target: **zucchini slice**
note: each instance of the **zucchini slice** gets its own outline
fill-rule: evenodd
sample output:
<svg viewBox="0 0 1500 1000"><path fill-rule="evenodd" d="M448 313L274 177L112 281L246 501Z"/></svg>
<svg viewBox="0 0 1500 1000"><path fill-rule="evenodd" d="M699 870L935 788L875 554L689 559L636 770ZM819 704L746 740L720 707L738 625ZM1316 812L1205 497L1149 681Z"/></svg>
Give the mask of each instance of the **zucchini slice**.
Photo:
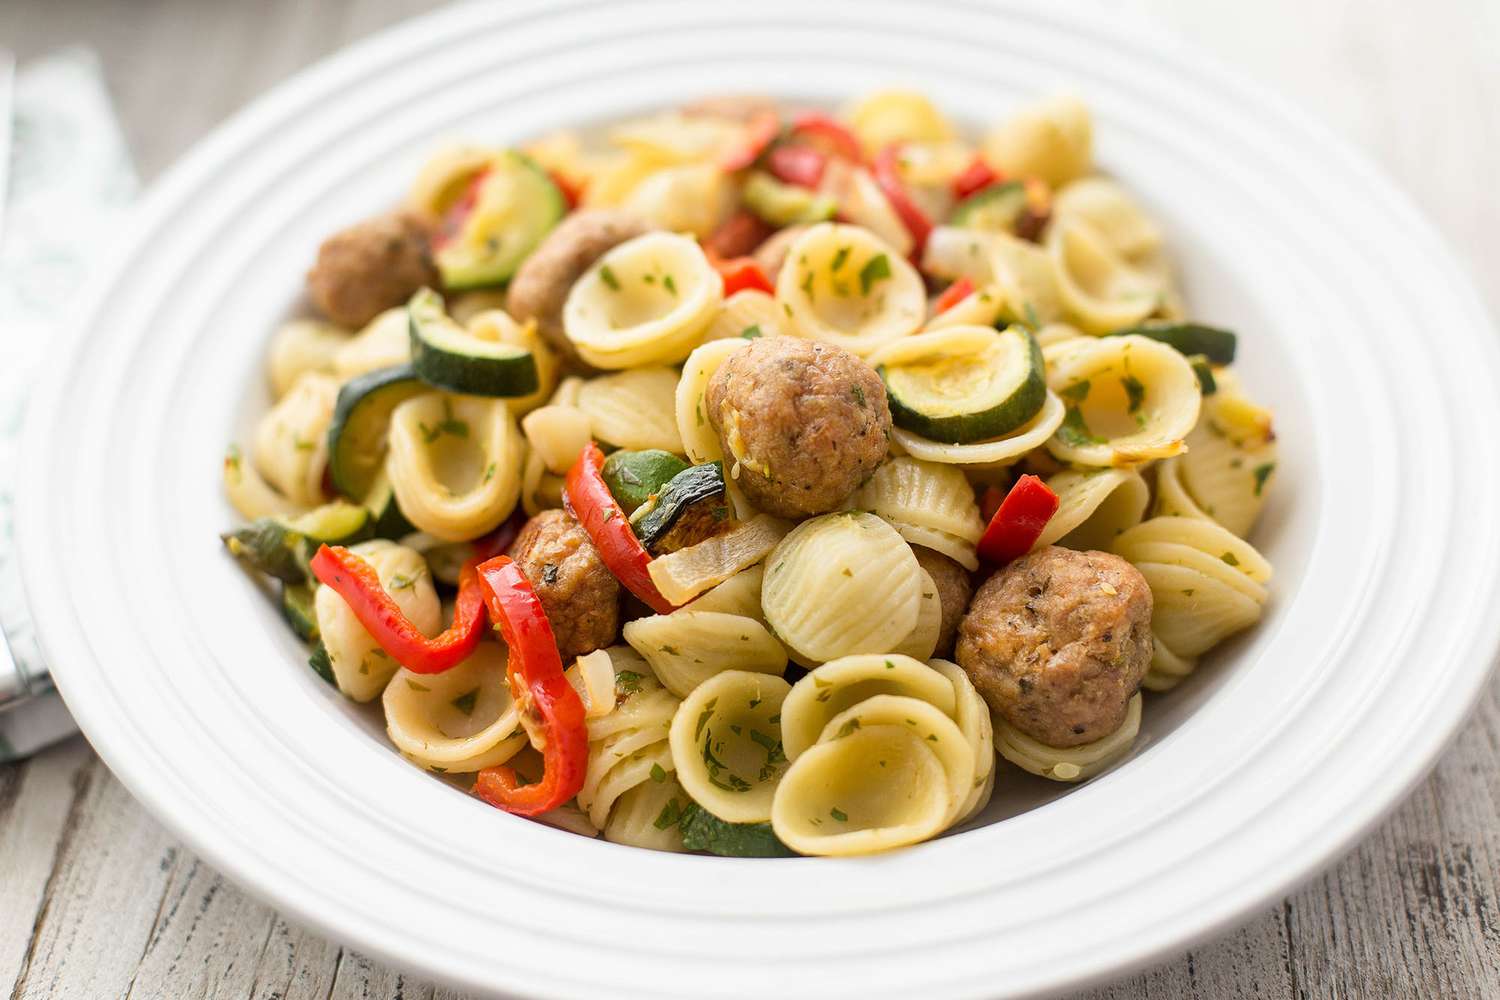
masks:
<svg viewBox="0 0 1500 1000"><path fill-rule="evenodd" d="M561 192L544 169L522 153L510 149L497 156L476 182L472 197L472 204L452 235L435 247L434 260L447 291L504 284L566 212L568 206Z"/></svg>
<svg viewBox="0 0 1500 1000"><path fill-rule="evenodd" d="M311 643L320 640L313 597L313 587L305 583L283 583L281 593L281 611L296 635L304 641Z"/></svg>
<svg viewBox="0 0 1500 1000"><path fill-rule="evenodd" d="M1009 181L986 187L961 201L953 212L949 224L953 226L976 230L1014 234L1018 223L1029 204L1025 185L1019 181Z"/></svg>
<svg viewBox="0 0 1500 1000"><path fill-rule="evenodd" d="M899 427L934 441L963 444L1002 436L1026 423L1039 411L1046 399L1045 367L1041 350L1031 330L1015 325L1002 332L983 327L959 326L904 339L873 359L887 387L893 422Z"/></svg>
<svg viewBox="0 0 1500 1000"><path fill-rule="evenodd" d="M329 430L329 468L334 488L350 499L361 503L370 495L384 464L391 413L403 401L431 389L410 366L404 365L373 371L352 379L339 390Z"/></svg>
<svg viewBox="0 0 1500 1000"><path fill-rule="evenodd" d="M418 377L435 387L462 394L496 397L522 397L537 392L540 383L536 361L531 351L516 345L482 338L465 329L447 315L442 298L431 289L423 288L413 295L407 306L411 343L412 367Z"/></svg>
<svg viewBox="0 0 1500 1000"><path fill-rule="evenodd" d="M673 477L660 491L646 513L634 523L634 530L647 549L657 554L667 553L705 540L733 527L721 462L689 467Z"/></svg>
<svg viewBox="0 0 1500 1000"><path fill-rule="evenodd" d="M767 223L780 227L798 224L811 224L832 219L839 208L833 197L819 194L809 189L782 183L766 173L755 171L748 177L742 196L747 208Z"/></svg>
<svg viewBox="0 0 1500 1000"><path fill-rule="evenodd" d="M627 515L632 514L656 495L675 477L691 467L675 454L659 449L621 450L613 452L607 457L601 472L606 484Z"/></svg>
<svg viewBox="0 0 1500 1000"><path fill-rule="evenodd" d="M383 468L378 473L374 484L362 503L371 513L374 519L374 537L393 540L399 539L415 531L414 527L401 511L387 474Z"/></svg>
<svg viewBox="0 0 1500 1000"><path fill-rule="evenodd" d="M1210 362L1219 365L1232 364L1236 355L1237 337L1232 331L1195 323L1164 321L1148 321L1137 325L1112 331L1108 336L1140 335L1167 344L1186 356L1202 355Z"/></svg>
<svg viewBox="0 0 1500 1000"><path fill-rule="evenodd" d="M341 501L336 501L293 518L266 517L222 536L222 540L230 553L259 571L290 584L305 584L309 577L307 565L321 544L351 544L373 537L375 519L365 507Z"/></svg>

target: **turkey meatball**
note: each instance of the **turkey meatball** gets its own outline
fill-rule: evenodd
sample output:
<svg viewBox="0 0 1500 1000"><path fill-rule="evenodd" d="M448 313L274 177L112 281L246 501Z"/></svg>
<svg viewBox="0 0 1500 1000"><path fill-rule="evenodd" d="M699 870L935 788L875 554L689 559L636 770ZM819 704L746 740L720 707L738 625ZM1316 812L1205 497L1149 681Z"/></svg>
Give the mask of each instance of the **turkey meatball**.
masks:
<svg viewBox="0 0 1500 1000"><path fill-rule="evenodd" d="M583 654L612 644L619 632L620 585L603 561L583 527L566 511L553 509L541 512L525 524L508 553L536 591L548 617L564 664Z"/></svg>
<svg viewBox="0 0 1500 1000"><path fill-rule="evenodd" d="M520 266L509 285L507 305L510 314L519 321L535 319L542 334L567 357L577 360L576 353L564 333L562 323L563 308L573 284L602 256L616 246L652 230L649 222L613 209L573 213L550 232Z"/></svg>
<svg viewBox="0 0 1500 1000"><path fill-rule="evenodd" d="M440 279L429 255L429 232L424 221L409 213L398 212L372 218L334 234L321 245L315 265L307 275L308 293L315 306L335 324L352 329L361 327L385 310L402 305L423 286L438 287Z"/></svg>
<svg viewBox="0 0 1500 1000"><path fill-rule="evenodd" d="M759 337L727 359L712 376L705 395L710 421L719 437L728 468L751 503L759 509L782 517L799 518L837 510L874 471L887 454L891 418L884 385L874 369L847 351L831 345L790 337Z"/></svg>
<svg viewBox="0 0 1500 1000"><path fill-rule="evenodd" d="M950 656L954 648L958 626L968 607L973 588L968 570L952 559L931 549L920 546L912 546L919 566L931 576L935 584L942 614L939 636L934 656L945 657Z"/></svg>
<svg viewBox="0 0 1500 1000"><path fill-rule="evenodd" d="M1052 747L1065 748L1089 743L1109 735L1123 723L1129 701L1137 691L1152 658L1152 596L1146 581L1130 562L1109 553L1046 547L1017 560L990 577L979 589L959 629L956 657L990 707L1017 729Z"/></svg>

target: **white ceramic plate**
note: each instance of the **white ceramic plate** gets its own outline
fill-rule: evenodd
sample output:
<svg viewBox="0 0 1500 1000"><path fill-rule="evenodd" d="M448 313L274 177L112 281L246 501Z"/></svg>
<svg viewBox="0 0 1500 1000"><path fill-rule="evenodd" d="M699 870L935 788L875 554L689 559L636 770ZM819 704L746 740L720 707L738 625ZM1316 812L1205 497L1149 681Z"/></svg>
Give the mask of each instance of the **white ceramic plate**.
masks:
<svg viewBox="0 0 1500 1000"><path fill-rule="evenodd" d="M1130 26L1035 5L847 0L738 5L602 1L566 4L526 2L451 10L389 32L299 76L224 126L154 188L118 260L97 286L89 323L57 356L31 415L20 516L25 578L41 638L68 703L101 755L135 794L210 862L288 914L368 953L464 988L538 996L1012 996L1075 985L1163 956L1241 918L1347 848L1424 773L1471 705L1497 648L1500 470L1471 444L1500 423L1496 343L1475 294L1433 231L1379 175L1289 106ZM434 140L451 135L506 141L707 94L761 90L831 102L890 81L915 84L970 122L994 121L1025 97L1068 85L1095 108L1101 163L1137 190L1166 223L1197 313L1241 330L1244 382L1276 409L1283 457L1276 496L1256 540L1279 570L1266 620L1169 697L1151 697L1135 758L1070 795L1006 769L989 818L1014 817L881 858L772 862L669 856L589 841L492 810L403 762L380 738L378 722L340 700L302 665L305 654L215 537L233 517L218 491L220 457L266 403L258 384L268 331L298 304L301 278L322 235L397 199Z"/></svg>

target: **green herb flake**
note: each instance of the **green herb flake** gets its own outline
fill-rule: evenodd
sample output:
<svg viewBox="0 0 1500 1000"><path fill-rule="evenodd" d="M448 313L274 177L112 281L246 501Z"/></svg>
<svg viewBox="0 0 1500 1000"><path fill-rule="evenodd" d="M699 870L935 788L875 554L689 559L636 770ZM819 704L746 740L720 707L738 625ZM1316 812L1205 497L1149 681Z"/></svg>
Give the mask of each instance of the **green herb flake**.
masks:
<svg viewBox="0 0 1500 1000"><path fill-rule="evenodd" d="M843 738L862 728L859 718L851 718L842 725L836 734L836 738Z"/></svg>
<svg viewBox="0 0 1500 1000"><path fill-rule="evenodd" d="M471 716L476 705L479 689L476 688L452 700L450 703L456 710L467 716Z"/></svg>
<svg viewBox="0 0 1500 1000"><path fill-rule="evenodd" d="M870 259L861 269L859 273L859 278L862 294L867 296L874 284L882 280L889 279L892 273L889 260L886 254L882 253Z"/></svg>
<svg viewBox="0 0 1500 1000"><path fill-rule="evenodd" d="M680 654L679 650L674 646L668 644L664 644L660 647L660 651L668 655L676 656Z"/></svg>
<svg viewBox="0 0 1500 1000"><path fill-rule="evenodd" d="M617 672L615 676L615 687L617 696L622 695L627 696L641 692L643 677L640 673L626 670Z"/></svg>
<svg viewBox="0 0 1500 1000"><path fill-rule="evenodd" d="M830 816L835 820L841 823L847 822L848 818L847 814L837 807L832 807L830 810Z"/></svg>
<svg viewBox="0 0 1500 1000"><path fill-rule="evenodd" d="M751 340L764 336L763 332L758 324L754 324L745 328L739 335L743 339Z"/></svg>
<svg viewBox="0 0 1500 1000"><path fill-rule="evenodd" d="M862 386L856 384L851 386L851 394L856 404L861 408L865 408L867 404L865 394Z"/></svg>
<svg viewBox="0 0 1500 1000"><path fill-rule="evenodd" d="M1065 444L1072 447L1081 447L1106 443L1103 439L1094 435L1084 420L1081 411L1074 407L1070 407L1056 433L1057 437Z"/></svg>
<svg viewBox="0 0 1500 1000"><path fill-rule="evenodd" d="M1061 390L1059 394L1064 398L1074 403L1082 403L1089 395L1091 388L1091 382L1086 379L1074 383Z"/></svg>
<svg viewBox="0 0 1500 1000"><path fill-rule="evenodd" d="M406 682L409 688L414 691L426 693L431 691L431 688L417 681L408 678Z"/></svg>
<svg viewBox="0 0 1500 1000"><path fill-rule="evenodd" d="M614 273L608 265L605 265L600 268L600 276L602 281L613 291L619 291L621 287L620 283Z"/></svg>
<svg viewBox="0 0 1500 1000"><path fill-rule="evenodd" d="M1121 383L1126 393L1128 401L1128 412L1134 414L1140 409L1144 402L1146 392L1145 387L1134 375L1126 374L1121 379Z"/></svg>
<svg viewBox="0 0 1500 1000"><path fill-rule="evenodd" d="M712 717L716 706L716 699L708 704L701 713L697 721L695 728L695 740L702 737L705 727Z"/></svg>
<svg viewBox="0 0 1500 1000"><path fill-rule="evenodd" d="M653 824L657 830L665 830L672 826L677 825L682 816L683 811L675 796L665 804Z"/></svg>
<svg viewBox="0 0 1500 1000"><path fill-rule="evenodd" d="M663 769L659 763L653 763L650 772L650 776L651 780L657 783L664 783L667 778L667 772Z"/></svg>
<svg viewBox="0 0 1500 1000"><path fill-rule="evenodd" d="M663 286L674 298L677 294L677 288L672 274L666 274L663 279Z"/></svg>
<svg viewBox="0 0 1500 1000"><path fill-rule="evenodd" d="M814 281L814 276L813 272L808 270L802 282L799 287L807 297L810 302L814 301L815 297L814 289L813 285Z"/></svg>
<svg viewBox="0 0 1500 1000"><path fill-rule="evenodd" d="M894 663L888 659L884 661L885 668L889 670L893 670L897 668Z"/></svg>
<svg viewBox="0 0 1500 1000"><path fill-rule="evenodd" d="M1220 557L1223 562L1232 567L1238 567L1240 564L1236 556L1231 552L1225 552Z"/></svg>
<svg viewBox="0 0 1500 1000"><path fill-rule="evenodd" d="M847 261L852 249L850 246L844 246L837 249L830 268L831 272L838 272Z"/></svg>
<svg viewBox="0 0 1500 1000"><path fill-rule="evenodd" d="M841 570L842 574L846 577L852 578L853 574L851 569L846 567Z"/></svg>
<svg viewBox="0 0 1500 1000"><path fill-rule="evenodd" d="M1267 481L1275 467L1274 463L1267 463L1256 467L1252 472L1254 478L1255 484L1254 492L1257 497L1261 496L1265 487Z"/></svg>

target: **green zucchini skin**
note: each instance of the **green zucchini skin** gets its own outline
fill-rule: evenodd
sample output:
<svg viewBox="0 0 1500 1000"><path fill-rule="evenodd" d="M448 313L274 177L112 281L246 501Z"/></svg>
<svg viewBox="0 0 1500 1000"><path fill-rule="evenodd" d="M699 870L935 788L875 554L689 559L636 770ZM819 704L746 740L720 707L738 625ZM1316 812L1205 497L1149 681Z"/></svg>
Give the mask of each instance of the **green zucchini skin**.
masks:
<svg viewBox="0 0 1500 1000"><path fill-rule="evenodd" d="M956 206L949 221L952 226L989 231L1001 231L1012 234L1016 232L1018 223L1028 206L1025 185L1019 181L1008 181L986 187L966 198Z"/></svg>
<svg viewBox="0 0 1500 1000"><path fill-rule="evenodd" d="M447 315L443 301L436 292L424 288L414 294L407 307L412 351L412 367L418 377L434 387L457 393L493 397L521 397L536 392L540 383L534 356L524 348L480 339L471 335Z"/></svg>
<svg viewBox="0 0 1500 1000"><path fill-rule="evenodd" d="M332 667L331 659L324 644L319 640L313 645L308 663L310 668L326 683L333 687L337 688L337 683Z"/></svg>
<svg viewBox="0 0 1500 1000"><path fill-rule="evenodd" d="M795 853L777 838L768 822L742 824L725 822L695 803L691 803L681 813L678 821L684 844L689 850L700 851L726 857L758 858L795 857Z"/></svg>
<svg viewBox="0 0 1500 1000"><path fill-rule="evenodd" d="M375 520L367 509L340 500L291 519L266 517L221 536L230 553L258 571L289 584L303 584L309 580L308 564L321 544L349 545L373 537Z"/></svg>
<svg viewBox="0 0 1500 1000"><path fill-rule="evenodd" d="M283 615L295 633L303 640L310 643L320 641L313 596L313 587L305 583L294 584L284 583L281 590L281 600L280 604Z"/></svg>
<svg viewBox="0 0 1500 1000"><path fill-rule="evenodd" d="M387 436L392 412L401 402L431 389L409 364L373 371L352 379L339 390L328 434L329 470L334 487L347 498L362 503L370 493L383 468Z"/></svg>
<svg viewBox="0 0 1500 1000"><path fill-rule="evenodd" d="M1045 365L1041 349L1032 331L1018 325L1010 328L1023 336L1026 342L1028 371L1023 381L1008 397L997 405L967 413L936 415L926 412L903 397L899 387L893 387L885 366L876 368L885 383L893 421L897 426L934 441L961 444L999 437L1023 425L1034 417L1046 401Z"/></svg>
<svg viewBox="0 0 1500 1000"><path fill-rule="evenodd" d="M545 169L520 151L508 150L491 168L484 184L502 172L523 189L518 202L524 206L524 216L511 220L507 232L488 234L489 239L480 242L491 247L488 253L478 254L471 251L472 241L460 237L450 245L437 248L434 257L444 288L453 291L501 285L508 281L524 260L567 212L566 199ZM473 222L465 221L464 230Z"/></svg>
<svg viewBox="0 0 1500 1000"><path fill-rule="evenodd" d="M382 469L370 491L364 498L363 504L371 513L374 519L373 536L379 538L393 540L398 540L416 530L399 508L392 486Z"/></svg>
<svg viewBox="0 0 1500 1000"><path fill-rule="evenodd" d="M1231 331L1201 324L1165 321L1148 321L1135 326L1112 331L1108 336L1140 335L1167 344L1186 356L1202 355L1214 364L1225 365L1233 363L1236 354L1237 336Z"/></svg>
<svg viewBox="0 0 1500 1000"><path fill-rule="evenodd" d="M797 224L812 224L833 218L839 207L834 199L791 184L785 184L766 173L755 171L748 176L743 195L746 207L765 222L780 227Z"/></svg>
<svg viewBox="0 0 1500 1000"><path fill-rule="evenodd" d="M632 514L656 495L675 477L690 468L687 462L669 452L658 449L641 450L620 450L610 453L603 466L602 474L606 484L627 515Z"/></svg>
<svg viewBox="0 0 1500 1000"><path fill-rule="evenodd" d="M707 537L716 532L717 526L728 521L729 516L722 462L714 462L703 465L689 467L672 478L660 491L653 506L634 526L636 534L649 550L658 551L670 533L700 504L705 508L697 513L708 520L693 533Z"/></svg>

